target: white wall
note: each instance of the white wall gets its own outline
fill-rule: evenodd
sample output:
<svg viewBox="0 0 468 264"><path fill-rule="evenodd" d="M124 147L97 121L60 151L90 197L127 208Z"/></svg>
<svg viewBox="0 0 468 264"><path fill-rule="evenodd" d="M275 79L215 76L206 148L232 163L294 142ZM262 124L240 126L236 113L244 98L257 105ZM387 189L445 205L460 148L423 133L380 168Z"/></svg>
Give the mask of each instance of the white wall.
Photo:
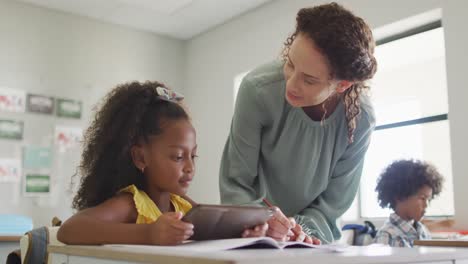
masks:
<svg viewBox="0 0 468 264"><path fill-rule="evenodd" d="M193 115L197 131L200 156L197 169L197 177L190 191L192 197L203 202L219 202L218 179L219 162L228 132L233 111L233 79L235 75L253 68L278 56L285 38L294 30L295 16L299 8L314 5L325 1L287 0L289 1L274 1L195 38L187 43L186 83L188 103ZM464 158L468 143L466 139L468 128L463 118L468 109L466 102L468 91L463 85L466 69L468 38L466 27L468 20L464 11L468 9L468 3L461 0L444 1L440 0L419 0L407 1L403 0L387 1L363 0L338 1L365 19L374 29L436 8L442 8L446 44L449 105L449 112L453 165L456 220L459 225L468 227L468 208L462 203L467 199L464 195L468 180L465 174L468 169L468 164Z"/></svg>
<svg viewBox="0 0 468 264"><path fill-rule="evenodd" d="M12 154L19 155L20 146L28 144L43 144L52 140L45 136L55 124L79 125L85 128L90 118L90 107L116 83L129 80L161 80L185 93L198 135L199 152L200 156L196 178L190 191L191 196L201 202L217 203L219 199L218 188L219 161L228 132L233 110L233 78L237 74L251 69L278 56L286 36L293 31L297 9L314 5L325 1L287 0L277 0L230 21L185 43L180 41L103 23L90 19L36 7L7 0L0 0L0 85L57 97L76 98L84 102L84 115L80 121L66 120L30 114L0 113L0 117L25 120L25 140L19 145L1 141L0 158ZM462 0L411 0L378 1L372 0L350 0L340 2L368 21L375 28L436 8L442 8L446 43L450 126L451 134L456 218L464 227L468 227L468 210L463 203L466 199L464 195L468 180L465 176L468 166L464 159L468 143L464 136L468 134L468 126L464 125L463 114L468 112L467 91L463 84L468 56L465 52L468 42L466 10L468 3ZM47 224L51 216L56 215L64 218L70 215L70 198L46 199L11 197L7 185L0 186L0 213L22 213L33 216L37 225ZM61 182L54 195L58 197L66 192L66 184L79 158L79 150L57 159Z"/></svg>
<svg viewBox="0 0 468 264"><path fill-rule="evenodd" d="M25 145L50 145L52 141L52 134L55 124L64 124L86 128L91 116L90 109L103 95L117 83L133 80L160 80L183 92L184 46L182 41L99 22L94 20L24 4L9 0L0 0L0 85L23 90L27 92L81 100L84 108L83 117L79 120L67 120L54 117L28 113L18 114L1 112L0 118L24 120L25 128L23 142L16 142L1 140L0 145L0 158L21 157L21 147ZM52 194L49 198L26 198L22 196L18 186L11 184L0 184L0 213L18 213L32 216L36 226L49 224L51 217L55 215L65 218L71 214L70 203L70 196L67 192L71 176L74 172L80 155L80 149L68 153L55 155Z"/></svg>
<svg viewBox="0 0 468 264"><path fill-rule="evenodd" d="M468 142L467 138L468 132L467 118L468 108L466 101L468 98L468 92L466 83L468 54L465 49L468 47L468 32L466 28L468 24L468 18L465 13L468 8L468 2L461 1L445 1L443 7L443 23L445 30L448 90L450 129L452 156L452 163L454 178L454 186L455 218L458 225L464 228L468 228L468 207L466 206L467 196L468 179L467 175L468 169L468 163L466 157L466 152L468 148Z"/></svg>

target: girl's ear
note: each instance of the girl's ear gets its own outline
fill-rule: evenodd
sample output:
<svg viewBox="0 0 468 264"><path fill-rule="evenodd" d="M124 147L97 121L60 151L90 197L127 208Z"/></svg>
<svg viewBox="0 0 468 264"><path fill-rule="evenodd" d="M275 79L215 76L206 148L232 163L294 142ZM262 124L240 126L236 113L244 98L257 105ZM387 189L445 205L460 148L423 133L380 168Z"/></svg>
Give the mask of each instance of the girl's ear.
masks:
<svg viewBox="0 0 468 264"><path fill-rule="evenodd" d="M339 93L343 93L348 89L354 84L354 82L343 80L341 81L339 81L337 85L336 90Z"/></svg>
<svg viewBox="0 0 468 264"><path fill-rule="evenodd" d="M146 166L145 157L145 151L143 146L139 145L135 145L131 147L131 152L132 160L135 166L141 171L143 171L144 170Z"/></svg>

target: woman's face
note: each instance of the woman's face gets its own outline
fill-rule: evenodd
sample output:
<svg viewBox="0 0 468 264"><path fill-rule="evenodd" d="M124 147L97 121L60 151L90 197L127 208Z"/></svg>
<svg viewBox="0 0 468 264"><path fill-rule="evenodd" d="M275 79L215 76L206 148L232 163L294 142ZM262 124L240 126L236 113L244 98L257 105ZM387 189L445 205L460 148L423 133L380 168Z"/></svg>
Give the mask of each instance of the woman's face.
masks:
<svg viewBox="0 0 468 264"><path fill-rule="evenodd" d="M288 103L295 107L303 107L319 105L325 101L328 97L334 93L338 82L330 79L331 73L329 64L327 59L318 49L312 39L302 34L298 34L290 47L287 59L283 69L286 81L286 90L285 97Z"/></svg>

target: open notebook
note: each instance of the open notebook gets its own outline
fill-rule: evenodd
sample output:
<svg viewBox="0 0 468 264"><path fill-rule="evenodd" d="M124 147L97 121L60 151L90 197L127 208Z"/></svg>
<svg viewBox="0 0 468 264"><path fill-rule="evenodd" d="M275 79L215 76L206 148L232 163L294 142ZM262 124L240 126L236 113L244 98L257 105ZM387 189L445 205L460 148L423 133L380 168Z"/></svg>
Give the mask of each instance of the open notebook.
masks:
<svg viewBox="0 0 468 264"><path fill-rule="evenodd" d="M324 249L337 250L344 249L345 246L340 245L314 245L301 242L281 242L277 241L272 238L268 237L257 237L255 238L245 238L223 239L217 240L197 241L193 241L182 244L176 247L182 247L186 249L198 249L221 250L239 249L260 248L275 248L279 249L294 248L320 248Z"/></svg>
<svg viewBox="0 0 468 264"><path fill-rule="evenodd" d="M164 248L179 249L194 251L215 251L239 249L254 249L269 248L273 249L300 248L315 248L328 250L336 252L342 252L346 250L347 246L345 245L332 244L326 245L313 245L301 242L279 242L269 237L258 237L254 238L243 238L223 239L213 240L195 241L191 241L175 246L170 247L166 246L156 246L134 245L121 245L113 244L104 246L121 247L137 247L141 248L150 247Z"/></svg>

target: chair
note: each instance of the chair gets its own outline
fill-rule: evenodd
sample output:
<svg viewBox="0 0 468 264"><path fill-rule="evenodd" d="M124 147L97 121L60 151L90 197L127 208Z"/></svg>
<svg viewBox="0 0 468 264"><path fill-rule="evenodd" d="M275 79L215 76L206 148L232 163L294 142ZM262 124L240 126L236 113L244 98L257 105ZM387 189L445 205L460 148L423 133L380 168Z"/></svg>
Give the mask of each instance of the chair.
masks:
<svg viewBox="0 0 468 264"><path fill-rule="evenodd" d="M20 248L19 252L15 251L10 253L7 260L7 264L15 264L19 263L32 264L36 264L51 263L52 261L49 257L47 251L47 245L64 245L57 240L57 232L61 222L58 218L54 217L52 220L52 226L46 228L45 226L30 230L23 235L20 240Z"/></svg>
<svg viewBox="0 0 468 264"><path fill-rule="evenodd" d="M368 221L364 221L364 225L356 224L348 224L344 226L343 225L342 231L347 232L348 238L347 236L348 243L352 245L363 246L371 244L376 235L377 231L374 224L372 222Z"/></svg>

